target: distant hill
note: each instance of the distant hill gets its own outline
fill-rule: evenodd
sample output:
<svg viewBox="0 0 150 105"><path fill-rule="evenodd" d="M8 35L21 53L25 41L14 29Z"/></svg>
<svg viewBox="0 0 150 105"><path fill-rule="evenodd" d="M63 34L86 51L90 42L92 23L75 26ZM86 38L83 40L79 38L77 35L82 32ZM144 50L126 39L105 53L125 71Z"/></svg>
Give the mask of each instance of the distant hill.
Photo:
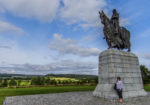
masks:
<svg viewBox="0 0 150 105"><path fill-rule="evenodd" d="M41 76L43 75L30 75L18 74L1 74L0 72L0 78L6 78L19 77L24 77L22 78L26 77L30 77Z"/></svg>
<svg viewBox="0 0 150 105"><path fill-rule="evenodd" d="M78 74L54 74L40 75L32 75L18 74L0 74L0 78L13 78L14 77L27 78L39 76L45 76L58 77L72 78L89 78L89 79L93 78L97 78L97 76L95 75L86 75L80 74L82 75Z"/></svg>

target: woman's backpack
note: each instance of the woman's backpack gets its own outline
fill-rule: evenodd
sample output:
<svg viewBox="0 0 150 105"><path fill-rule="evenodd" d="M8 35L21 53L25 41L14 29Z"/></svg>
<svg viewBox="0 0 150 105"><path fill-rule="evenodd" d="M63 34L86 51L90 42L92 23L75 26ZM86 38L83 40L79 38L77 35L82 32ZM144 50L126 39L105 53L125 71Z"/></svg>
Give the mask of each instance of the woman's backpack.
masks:
<svg viewBox="0 0 150 105"><path fill-rule="evenodd" d="M115 82L114 89L117 90L117 84Z"/></svg>

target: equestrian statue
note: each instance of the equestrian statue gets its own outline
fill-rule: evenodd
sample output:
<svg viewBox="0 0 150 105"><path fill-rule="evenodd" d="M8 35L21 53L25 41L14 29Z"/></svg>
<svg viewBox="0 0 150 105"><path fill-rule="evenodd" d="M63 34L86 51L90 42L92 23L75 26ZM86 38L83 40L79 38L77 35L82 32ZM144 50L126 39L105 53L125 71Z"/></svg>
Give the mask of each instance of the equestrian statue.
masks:
<svg viewBox="0 0 150 105"><path fill-rule="evenodd" d="M108 18L103 11L103 9L101 12L99 11L101 22L104 26L103 30L104 34L104 40L105 38L107 43L109 47L110 48L117 48L119 50L128 49L128 52L132 51L131 50L130 35L130 33L126 28L122 27L119 26L119 15L116 10L117 9L113 9L113 14L110 20L109 18Z"/></svg>

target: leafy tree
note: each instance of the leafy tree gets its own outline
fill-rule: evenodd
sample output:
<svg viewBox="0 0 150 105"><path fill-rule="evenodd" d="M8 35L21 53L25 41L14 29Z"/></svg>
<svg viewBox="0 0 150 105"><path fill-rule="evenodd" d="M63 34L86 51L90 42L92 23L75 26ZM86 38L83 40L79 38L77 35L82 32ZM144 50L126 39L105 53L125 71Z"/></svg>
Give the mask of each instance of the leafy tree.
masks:
<svg viewBox="0 0 150 105"><path fill-rule="evenodd" d="M150 71L148 71L148 68L144 65L140 65L141 73L142 73L142 77L145 78L149 76Z"/></svg>
<svg viewBox="0 0 150 105"><path fill-rule="evenodd" d="M81 80L82 83L87 83L88 81L88 80L84 78L82 79Z"/></svg>
<svg viewBox="0 0 150 105"><path fill-rule="evenodd" d="M50 85L51 83L51 82L50 78L46 78L44 82L46 85Z"/></svg>
<svg viewBox="0 0 150 105"><path fill-rule="evenodd" d="M144 65L140 65L140 66L142 77L144 84L150 83L150 72L146 66Z"/></svg>
<svg viewBox="0 0 150 105"><path fill-rule="evenodd" d="M0 87L2 84L3 79L1 77L0 79Z"/></svg>
<svg viewBox="0 0 150 105"><path fill-rule="evenodd" d="M57 81L55 80L51 80L50 84L51 83L53 85L57 85Z"/></svg>
<svg viewBox="0 0 150 105"><path fill-rule="evenodd" d="M64 84L68 84L70 83L66 80L65 79Z"/></svg>
<svg viewBox="0 0 150 105"><path fill-rule="evenodd" d="M58 82L59 86L61 83L61 81L59 79Z"/></svg>
<svg viewBox="0 0 150 105"><path fill-rule="evenodd" d="M1 85L3 87L7 87L8 86L8 82L7 79L4 79Z"/></svg>
<svg viewBox="0 0 150 105"><path fill-rule="evenodd" d="M1 77L0 79L0 83L2 83L3 79Z"/></svg>
<svg viewBox="0 0 150 105"><path fill-rule="evenodd" d="M37 76L39 77L35 77L31 79L31 85L44 85L44 77Z"/></svg>
<svg viewBox="0 0 150 105"><path fill-rule="evenodd" d="M96 83L98 83L98 78L95 78L94 81Z"/></svg>
<svg viewBox="0 0 150 105"><path fill-rule="evenodd" d="M17 85L20 86L21 84L21 79L19 79Z"/></svg>
<svg viewBox="0 0 150 105"><path fill-rule="evenodd" d="M17 84L17 82L13 79L12 78L9 82L9 86L16 86Z"/></svg>

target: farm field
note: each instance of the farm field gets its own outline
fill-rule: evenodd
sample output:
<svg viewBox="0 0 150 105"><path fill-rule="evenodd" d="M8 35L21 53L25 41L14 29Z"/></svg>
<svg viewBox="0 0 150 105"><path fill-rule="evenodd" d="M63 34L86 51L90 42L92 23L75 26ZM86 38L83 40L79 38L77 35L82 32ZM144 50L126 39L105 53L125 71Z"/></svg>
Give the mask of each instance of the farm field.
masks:
<svg viewBox="0 0 150 105"><path fill-rule="evenodd" d="M73 78L60 77L50 77L50 79L58 80L62 81L67 80L73 81L77 81L77 79Z"/></svg>

